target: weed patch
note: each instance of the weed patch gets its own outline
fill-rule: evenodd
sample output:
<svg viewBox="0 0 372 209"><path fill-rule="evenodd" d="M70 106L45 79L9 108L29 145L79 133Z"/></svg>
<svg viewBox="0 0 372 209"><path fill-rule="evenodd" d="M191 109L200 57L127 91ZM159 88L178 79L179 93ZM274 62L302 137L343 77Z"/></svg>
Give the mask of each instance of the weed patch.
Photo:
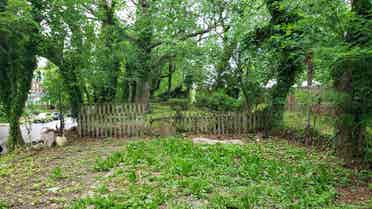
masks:
<svg viewBox="0 0 372 209"><path fill-rule="evenodd" d="M115 171L109 178L102 175L101 182L105 186L100 186L96 194L84 199L78 200L71 205L71 209L87 208L91 206L98 208L234 208L329 208L336 207L336 187L340 182L347 184L349 172L335 164L327 162L321 154L307 152L303 149L285 143L271 142L260 144L251 143L243 146L227 144L206 145L194 144L188 140L172 138L160 140L129 142L122 151L114 153L107 158L98 158L94 167L97 172ZM109 195L107 191L111 191Z"/></svg>

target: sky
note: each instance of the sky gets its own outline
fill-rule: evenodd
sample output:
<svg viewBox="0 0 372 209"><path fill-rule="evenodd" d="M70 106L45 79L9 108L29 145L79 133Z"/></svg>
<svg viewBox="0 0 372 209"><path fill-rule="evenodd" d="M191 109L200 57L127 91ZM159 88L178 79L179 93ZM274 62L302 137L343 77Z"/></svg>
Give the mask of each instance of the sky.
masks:
<svg viewBox="0 0 372 209"><path fill-rule="evenodd" d="M42 57L39 57L38 60L38 68L45 68L47 65L48 60Z"/></svg>

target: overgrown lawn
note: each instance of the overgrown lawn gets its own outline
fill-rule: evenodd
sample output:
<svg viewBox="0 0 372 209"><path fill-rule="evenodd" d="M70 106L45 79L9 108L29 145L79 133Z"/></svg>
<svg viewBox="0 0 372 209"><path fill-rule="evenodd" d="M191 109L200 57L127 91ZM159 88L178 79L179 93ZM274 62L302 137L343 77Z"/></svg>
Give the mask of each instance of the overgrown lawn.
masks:
<svg viewBox="0 0 372 209"><path fill-rule="evenodd" d="M336 204L337 195L336 186L349 185L348 171L338 166L335 160L324 154L318 154L283 142L251 143L243 146L237 145L206 145L194 144L188 140L172 138L170 139L131 142L127 144L122 151L114 153L109 158L98 158L94 167L97 172L101 172L95 191L88 197L77 201L72 204L71 209L90 208L207 208L339 208L344 207Z"/></svg>

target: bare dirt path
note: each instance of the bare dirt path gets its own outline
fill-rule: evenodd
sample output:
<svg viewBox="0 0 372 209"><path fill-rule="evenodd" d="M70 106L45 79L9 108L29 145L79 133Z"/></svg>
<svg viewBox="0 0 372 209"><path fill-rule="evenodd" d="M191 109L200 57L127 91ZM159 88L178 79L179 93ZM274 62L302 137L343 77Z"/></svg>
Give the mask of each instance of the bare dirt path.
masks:
<svg viewBox="0 0 372 209"><path fill-rule="evenodd" d="M109 155L113 152L120 150L122 145L128 140L113 140L99 141L95 141L87 141L77 142L63 148L56 148L37 152L33 151L21 151L17 154L8 155L0 159L0 201L4 201L13 208L27 209L38 208L48 209L63 208L72 200L80 197L86 194L94 184L97 173L93 171L95 161L98 156L104 157Z"/></svg>

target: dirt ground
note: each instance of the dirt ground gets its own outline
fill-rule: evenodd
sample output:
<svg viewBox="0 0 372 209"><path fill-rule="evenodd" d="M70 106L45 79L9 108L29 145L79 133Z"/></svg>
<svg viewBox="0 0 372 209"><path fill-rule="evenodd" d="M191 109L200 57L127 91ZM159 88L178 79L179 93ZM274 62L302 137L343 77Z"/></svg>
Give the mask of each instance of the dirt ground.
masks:
<svg viewBox="0 0 372 209"><path fill-rule="evenodd" d="M19 153L6 156L0 162L0 196L0 200L5 202L13 208L26 209L40 208L41 209L51 209L64 208L71 200L82 197L87 194L95 183L97 173L93 171L95 161L98 156L104 157L109 155L113 152L120 150L121 146L129 140L83 140L78 142L73 143L66 147L39 151L19 151Z"/></svg>

